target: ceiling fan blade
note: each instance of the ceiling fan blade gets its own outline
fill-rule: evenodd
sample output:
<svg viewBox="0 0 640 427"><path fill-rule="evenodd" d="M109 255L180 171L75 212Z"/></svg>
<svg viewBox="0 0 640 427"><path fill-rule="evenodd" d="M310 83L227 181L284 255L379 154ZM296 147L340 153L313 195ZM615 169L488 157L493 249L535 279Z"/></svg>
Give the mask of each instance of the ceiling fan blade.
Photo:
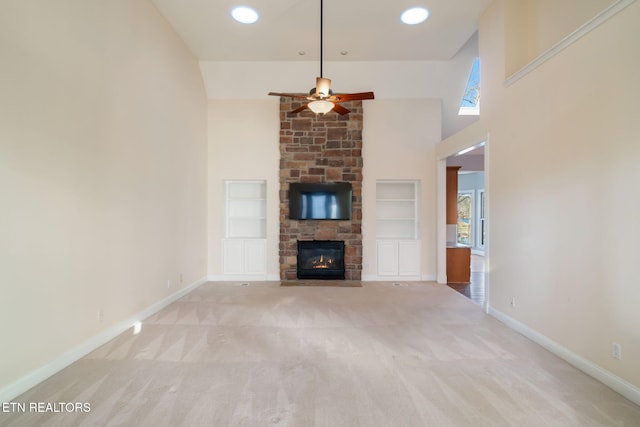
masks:
<svg viewBox="0 0 640 427"><path fill-rule="evenodd" d="M292 98L306 99L309 96L307 95L299 94L279 93L273 92L269 92L268 95L271 96L289 97Z"/></svg>
<svg viewBox="0 0 640 427"><path fill-rule="evenodd" d="M318 77L316 79L316 88L315 95L322 97L326 97L329 96L330 92L330 88L331 80L326 78Z"/></svg>
<svg viewBox="0 0 640 427"><path fill-rule="evenodd" d="M338 104L335 104L333 110L341 115L343 115L348 113L351 111L346 108Z"/></svg>
<svg viewBox="0 0 640 427"><path fill-rule="evenodd" d="M290 110L288 114L295 114L300 112L308 108L308 103L302 106L291 111Z"/></svg>
<svg viewBox="0 0 640 427"><path fill-rule="evenodd" d="M357 100L367 100L374 99L374 92L363 92L361 93L343 94L339 94L333 95L337 98L334 102L343 102Z"/></svg>

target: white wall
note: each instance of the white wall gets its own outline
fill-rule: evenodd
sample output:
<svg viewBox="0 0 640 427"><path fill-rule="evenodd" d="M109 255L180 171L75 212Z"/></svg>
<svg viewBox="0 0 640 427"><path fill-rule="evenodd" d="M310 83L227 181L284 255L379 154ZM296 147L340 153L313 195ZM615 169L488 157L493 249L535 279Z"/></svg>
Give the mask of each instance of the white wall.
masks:
<svg viewBox="0 0 640 427"><path fill-rule="evenodd" d="M459 173L458 178L458 191L469 190L475 190L484 189L484 181L485 181L483 172L474 172L470 173Z"/></svg>
<svg viewBox="0 0 640 427"><path fill-rule="evenodd" d="M485 164L485 157L483 154L479 155L475 155L467 154L469 155L454 156L447 158L446 166L460 166L462 171L483 171Z"/></svg>
<svg viewBox="0 0 640 427"><path fill-rule="evenodd" d="M208 178L209 188L208 231L209 253L208 259L209 277L222 279L222 257L221 252L224 229L223 217L224 209L224 180L265 180L267 184L267 275L271 279L279 280L279 185L279 129L280 125L279 110L279 98L274 97L258 100L210 100L208 112L209 132L209 169Z"/></svg>
<svg viewBox="0 0 640 427"><path fill-rule="evenodd" d="M376 100L391 99L441 99L441 121L442 135L450 135L477 120L475 116L458 116L461 101L464 93L473 62L477 57L477 37L472 37L450 61L378 61L374 62L362 61L324 62L325 77L332 79L332 89L337 93L371 91L375 92ZM267 92L303 93L314 87L319 63L306 61L287 62L277 61L250 62L246 61L230 62L201 61L202 72L210 99L268 99Z"/></svg>
<svg viewBox="0 0 640 427"><path fill-rule="evenodd" d="M375 216L375 180L380 179L416 179L421 181L421 200L422 276L435 278L435 169L429 166L434 163L435 146L440 140L440 104L438 100L413 99L364 101L363 158L363 207L364 235L363 239L364 275L376 275ZM261 179L267 181L267 275L276 281L279 277L279 259L278 255L279 233L279 99L275 97L262 100L209 100L209 277L222 279L221 247L224 234L223 219L223 180L228 179Z"/></svg>
<svg viewBox="0 0 640 427"><path fill-rule="evenodd" d="M441 117L440 101L433 99L384 99L364 103L363 148L363 277L373 276L377 275L376 262L376 181L399 179L420 181L420 204L419 208L420 236L422 241L421 256L421 277L434 281L436 273L435 261L436 251L436 194L435 147L441 139L440 127Z"/></svg>
<svg viewBox="0 0 640 427"><path fill-rule="evenodd" d="M504 83L504 1L495 1L480 22L483 98L481 121L473 130L451 138L442 144L442 152L475 140L479 134L489 132L489 189L490 304L494 311L560 347L575 360L605 378L613 374L613 384L620 384L638 400L640 377L637 362L640 358L640 293L636 268L640 228L634 214L640 210L640 199L635 196L640 175L636 160L640 157L636 105L640 90L636 71L640 66L640 58L636 55L640 33L640 2L635 2L508 87ZM621 343L623 351L622 361L611 358L611 342ZM510 307L509 301L514 296L517 301L516 307Z"/></svg>
<svg viewBox="0 0 640 427"><path fill-rule="evenodd" d="M614 0L527 0L527 11L522 18L531 23L526 27L533 31L529 35L532 46L532 53L537 56L565 37L612 4Z"/></svg>
<svg viewBox="0 0 640 427"><path fill-rule="evenodd" d="M87 1L7 0L0 7L0 192L0 333L1 339L0 390L73 349L206 275L206 95L196 59L148 1Z"/></svg>
<svg viewBox="0 0 640 427"><path fill-rule="evenodd" d="M512 0L504 4L506 17L505 24L506 33L505 44L508 53L506 65L506 72L510 75L575 31L599 13L615 3L615 0Z"/></svg>

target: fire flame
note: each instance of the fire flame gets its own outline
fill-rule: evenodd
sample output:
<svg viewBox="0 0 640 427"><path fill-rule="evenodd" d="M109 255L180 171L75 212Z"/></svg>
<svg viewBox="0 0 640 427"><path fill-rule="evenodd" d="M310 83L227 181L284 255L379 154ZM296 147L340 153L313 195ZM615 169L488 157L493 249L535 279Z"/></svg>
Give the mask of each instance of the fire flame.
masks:
<svg viewBox="0 0 640 427"><path fill-rule="evenodd" d="M312 268L315 269L329 269L334 262L333 258L327 258L325 261L324 255L321 255L320 257L312 262Z"/></svg>

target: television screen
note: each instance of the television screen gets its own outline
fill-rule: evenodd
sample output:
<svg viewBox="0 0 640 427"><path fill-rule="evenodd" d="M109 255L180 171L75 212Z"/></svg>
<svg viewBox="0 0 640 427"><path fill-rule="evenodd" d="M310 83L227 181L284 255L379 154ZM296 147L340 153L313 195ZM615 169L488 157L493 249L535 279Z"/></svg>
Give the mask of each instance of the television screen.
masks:
<svg viewBox="0 0 640 427"><path fill-rule="evenodd" d="M352 187L350 183L292 183L290 186L289 196L290 208L290 219L305 220L347 220L351 219L351 211Z"/></svg>

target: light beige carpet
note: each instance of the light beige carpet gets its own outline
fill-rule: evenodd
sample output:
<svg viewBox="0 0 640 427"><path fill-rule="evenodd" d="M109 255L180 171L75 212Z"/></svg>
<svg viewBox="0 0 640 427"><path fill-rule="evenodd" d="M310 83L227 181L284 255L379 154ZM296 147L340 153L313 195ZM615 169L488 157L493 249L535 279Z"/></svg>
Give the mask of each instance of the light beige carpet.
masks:
<svg viewBox="0 0 640 427"><path fill-rule="evenodd" d="M427 283L364 283L363 288L317 287L281 287L278 282L243 285L231 283L208 283L145 321L138 336L127 332L15 400L22 402L89 402L90 413L0 414L0 426L313 426L382 426L415 427L435 426L640 426L640 408L490 317L478 306L446 286Z"/></svg>

